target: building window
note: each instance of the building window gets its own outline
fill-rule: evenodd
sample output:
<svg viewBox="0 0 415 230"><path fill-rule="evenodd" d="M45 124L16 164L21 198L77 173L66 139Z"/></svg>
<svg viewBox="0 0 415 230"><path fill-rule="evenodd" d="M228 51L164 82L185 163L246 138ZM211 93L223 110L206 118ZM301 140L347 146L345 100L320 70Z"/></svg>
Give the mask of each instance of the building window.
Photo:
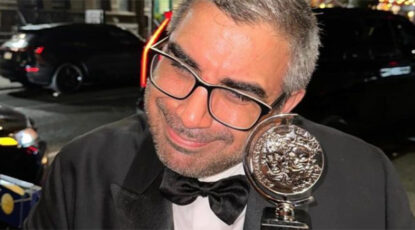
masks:
<svg viewBox="0 0 415 230"><path fill-rule="evenodd" d="M52 0L52 8L55 9L70 9L71 7L71 5L70 0Z"/></svg>
<svg viewBox="0 0 415 230"><path fill-rule="evenodd" d="M110 0L111 4L111 10L114 11L135 11L132 8L132 0Z"/></svg>

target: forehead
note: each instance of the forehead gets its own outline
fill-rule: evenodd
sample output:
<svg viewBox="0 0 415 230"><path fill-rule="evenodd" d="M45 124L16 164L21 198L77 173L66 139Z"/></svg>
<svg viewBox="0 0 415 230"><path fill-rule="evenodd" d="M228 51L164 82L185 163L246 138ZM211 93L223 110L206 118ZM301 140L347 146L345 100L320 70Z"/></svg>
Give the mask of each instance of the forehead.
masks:
<svg viewBox="0 0 415 230"><path fill-rule="evenodd" d="M238 81L255 84L261 86L268 95L271 101L277 97L281 90L283 77L287 69L290 56L289 44L286 38L278 32L267 23L260 22L251 24L243 23L237 23L212 3L207 1L196 1L192 6L171 35L171 39L181 46L184 51L200 66L202 78L207 81L214 84L220 82L221 79L228 78Z"/></svg>

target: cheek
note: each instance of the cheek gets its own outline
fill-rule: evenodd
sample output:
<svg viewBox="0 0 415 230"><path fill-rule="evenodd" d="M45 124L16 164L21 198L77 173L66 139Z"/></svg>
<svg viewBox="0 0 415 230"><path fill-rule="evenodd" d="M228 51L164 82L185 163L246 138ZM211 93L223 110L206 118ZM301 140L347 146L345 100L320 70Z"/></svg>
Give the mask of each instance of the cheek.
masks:
<svg viewBox="0 0 415 230"><path fill-rule="evenodd" d="M233 136L234 138L232 146L233 150L237 152L242 151L247 141L247 140L249 133L250 132L234 131L233 132Z"/></svg>
<svg viewBox="0 0 415 230"><path fill-rule="evenodd" d="M154 134L156 134L159 132L156 130L160 130L162 128L161 125L162 125L161 121L162 115L161 117L161 112L158 107L156 101L161 95L159 94L158 90L154 89L155 88L149 85L145 92L144 99L144 108L145 112L147 115L148 122L149 124L155 132Z"/></svg>
<svg viewBox="0 0 415 230"><path fill-rule="evenodd" d="M161 100L165 105L172 104L168 102L172 99L155 88L153 86L149 85L145 92L144 99L145 104L144 105L145 111L148 113L149 119L153 119L155 117L159 117L156 115L159 110L159 109L157 105L157 101ZM151 117L149 116L153 116L154 117Z"/></svg>
<svg viewBox="0 0 415 230"><path fill-rule="evenodd" d="M153 86L149 85L145 92L145 100L144 98L145 103L145 107L146 111L150 111L159 110L158 105L157 107L157 102L160 102L170 110L176 107L177 105L177 100L174 99L168 96L161 92Z"/></svg>

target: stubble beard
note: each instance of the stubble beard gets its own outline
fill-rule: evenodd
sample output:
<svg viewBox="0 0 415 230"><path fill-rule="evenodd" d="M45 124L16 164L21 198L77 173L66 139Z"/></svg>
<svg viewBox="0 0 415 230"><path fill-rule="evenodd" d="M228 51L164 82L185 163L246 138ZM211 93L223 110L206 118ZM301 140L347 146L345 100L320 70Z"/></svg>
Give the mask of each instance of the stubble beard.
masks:
<svg viewBox="0 0 415 230"><path fill-rule="evenodd" d="M217 140L225 142L226 146L233 144L233 135L226 133L217 134L203 133L203 134L198 131L186 129L181 122L180 118L168 111L159 98L154 100L156 111L151 111L156 114L150 114L150 95L149 91L153 89L147 89L145 93L145 104L144 104L147 115L149 127L155 144L156 153L160 161L168 168L184 176L196 178L199 178L211 176L221 172L241 162L242 160L242 146L232 152L213 152L212 157L206 156L206 153L193 152L176 145L163 136L163 124L168 124L176 133L192 137L197 137L205 141L210 141ZM181 164L175 162L174 154L186 154L193 158L199 160L194 164L185 167ZM169 147L180 153L176 153L169 151Z"/></svg>

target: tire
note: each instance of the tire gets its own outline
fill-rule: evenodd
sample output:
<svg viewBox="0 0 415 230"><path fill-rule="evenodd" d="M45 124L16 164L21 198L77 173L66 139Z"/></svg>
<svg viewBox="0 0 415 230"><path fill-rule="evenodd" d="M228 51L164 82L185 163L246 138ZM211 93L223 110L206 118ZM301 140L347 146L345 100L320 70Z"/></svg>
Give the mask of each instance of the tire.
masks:
<svg viewBox="0 0 415 230"><path fill-rule="evenodd" d="M57 92L62 93L68 93L77 91L81 86L84 79L84 74L80 67L71 63L65 63L60 65L59 65L56 69L53 75L51 86L52 89Z"/></svg>

